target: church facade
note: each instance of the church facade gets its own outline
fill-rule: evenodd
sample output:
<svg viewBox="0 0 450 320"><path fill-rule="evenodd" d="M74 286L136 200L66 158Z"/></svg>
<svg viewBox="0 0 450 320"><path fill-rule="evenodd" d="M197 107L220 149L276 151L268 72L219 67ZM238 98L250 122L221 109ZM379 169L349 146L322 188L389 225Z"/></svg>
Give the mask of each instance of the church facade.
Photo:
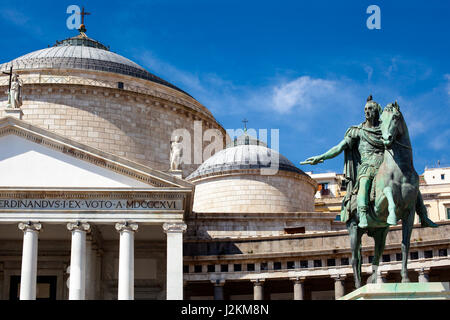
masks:
<svg viewBox="0 0 450 320"><path fill-rule="evenodd" d="M263 299L335 299L352 290L352 274L348 234L343 223L336 221L336 212L317 209L314 196L318 190L317 182L295 166L286 158L245 133L235 141L227 141L225 130L207 108L181 89L154 75L130 60L111 51L101 43L87 36L83 27L77 36L58 42L54 46L29 53L1 65L0 93L0 299L7 299ZM443 218L437 231L416 226L412 238L410 268L413 281L450 281L450 222ZM194 137L199 126L202 131L214 130L224 137L225 148L199 164L181 163L173 153L174 132L184 132ZM402 227L391 227L381 269L384 281L398 281L401 264L398 260ZM366 276L370 272L371 242L366 238L363 247ZM267 160L276 155L278 169L271 174L263 174L270 165ZM449 198L447 189L439 197Z"/></svg>

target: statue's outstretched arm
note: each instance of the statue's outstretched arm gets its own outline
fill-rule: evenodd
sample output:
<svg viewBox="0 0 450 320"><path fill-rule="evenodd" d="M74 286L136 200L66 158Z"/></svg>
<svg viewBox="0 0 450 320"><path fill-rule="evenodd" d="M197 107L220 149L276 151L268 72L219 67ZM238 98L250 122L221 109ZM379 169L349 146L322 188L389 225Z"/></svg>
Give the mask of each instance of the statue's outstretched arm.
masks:
<svg viewBox="0 0 450 320"><path fill-rule="evenodd" d="M333 158L337 156L343 151L347 148L348 145L345 139L344 139L337 145L333 147L323 154L318 156L311 157L307 159L303 162L300 163L302 164L309 164L314 165L325 160Z"/></svg>

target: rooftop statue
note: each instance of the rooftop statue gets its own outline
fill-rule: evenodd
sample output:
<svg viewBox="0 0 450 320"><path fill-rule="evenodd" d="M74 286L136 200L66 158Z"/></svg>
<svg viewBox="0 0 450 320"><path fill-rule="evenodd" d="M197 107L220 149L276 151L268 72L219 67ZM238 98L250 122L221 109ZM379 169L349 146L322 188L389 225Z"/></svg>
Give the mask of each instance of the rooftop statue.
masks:
<svg viewBox="0 0 450 320"><path fill-rule="evenodd" d="M407 127L397 102L389 104L384 109L369 96L364 109L366 120L358 126L353 126L348 129L342 141L324 154L309 158L300 164L316 164L335 157L344 151L345 158L344 175L347 186L347 192L342 202L341 221L346 222L350 237L352 253L352 264L356 289L361 286L361 239L364 232L375 239L374 257L372 263L373 272L368 282L376 283L378 275L377 271L380 258L383 252L389 225L396 225L398 220L402 220L402 282L409 282L407 271L407 264L411 233L414 220L414 211L418 214L422 227L438 227L427 216L427 210L423 202L422 196L419 190L419 177L414 168L412 158L412 150Z"/></svg>

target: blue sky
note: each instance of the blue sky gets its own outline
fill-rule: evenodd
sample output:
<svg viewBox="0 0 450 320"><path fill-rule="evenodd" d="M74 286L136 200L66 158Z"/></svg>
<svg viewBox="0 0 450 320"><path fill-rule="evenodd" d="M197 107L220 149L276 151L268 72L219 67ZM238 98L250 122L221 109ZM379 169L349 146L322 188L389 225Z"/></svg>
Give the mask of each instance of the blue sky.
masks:
<svg viewBox="0 0 450 320"><path fill-rule="evenodd" d="M369 93L384 107L387 103L398 100L410 130L414 151L415 167L420 175L426 166L434 166L439 159L441 164L450 166L450 65L449 61L450 1L244 1L150 1L33 1L1 2L0 27L3 31L0 62L6 62L29 52L40 49L78 33L66 28L67 6L73 4L83 6L93 14L86 18L87 35L110 46L111 50L130 59L189 93L212 111L217 120L226 128L241 128L243 117L249 120L248 127L259 129L280 129L280 152L297 165L307 157L325 152L341 140L347 128L364 120L363 107ZM381 8L381 30L370 30L366 27L367 7L373 3ZM303 170L317 172L342 171L343 155L314 167L300 166Z"/></svg>

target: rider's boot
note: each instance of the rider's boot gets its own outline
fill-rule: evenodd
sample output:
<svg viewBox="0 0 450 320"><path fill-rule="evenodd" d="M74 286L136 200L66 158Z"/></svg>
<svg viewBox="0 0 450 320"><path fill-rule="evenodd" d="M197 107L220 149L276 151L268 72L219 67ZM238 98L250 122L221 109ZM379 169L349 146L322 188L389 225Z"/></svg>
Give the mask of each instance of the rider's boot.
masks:
<svg viewBox="0 0 450 320"><path fill-rule="evenodd" d="M359 228L366 228L368 227L367 216L367 209L369 209L365 206L363 207L358 207L359 222L358 225Z"/></svg>
<svg viewBox="0 0 450 320"><path fill-rule="evenodd" d="M416 211L419 217L419 219L421 223L421 227L430 227L435 228L439 226L430 219L428 218L427 214L427 210L423 202L422 196L420 192L419 192L416 204Z"/></svg>

